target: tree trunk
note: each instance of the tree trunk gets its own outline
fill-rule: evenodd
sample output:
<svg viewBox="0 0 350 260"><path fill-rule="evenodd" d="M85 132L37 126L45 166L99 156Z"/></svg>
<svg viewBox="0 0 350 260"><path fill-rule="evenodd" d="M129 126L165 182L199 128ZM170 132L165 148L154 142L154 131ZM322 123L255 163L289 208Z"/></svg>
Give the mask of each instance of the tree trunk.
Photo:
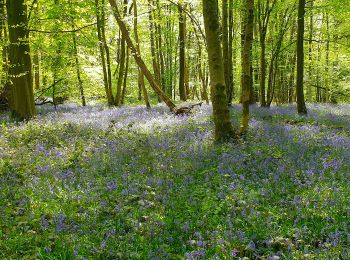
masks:
<svg viewBox="0 0 350 260"><path fill-rule="evenodd" d="M122 33L131 52L131 54L134 58L137 64L149 82L152 88L160 98L163 102L165 102L171 111L176 111L176 106L172 100L168 97L165 94L162 90L159 84L154 78L141 57L140 53L138 53L137 49L131 39L128 31L126 26L121 17L115 0L109 0L109 2L112 8L114 16Z"/></svg>
<svg viewBox="0 0 350 260"><path fill-rule="evenodd" d="M249 118L250 93L252 88L252 81L251 77L252 75L251 71L252 53L253 30L254 22L254 0L245 0L244 17L244 43L242 53L242 99L243 111L242 116L240 133L244 134L248 128Z"/></svg>
<svg viewBox="0 0 350 260"><path fill-rule="evenodd" d="M328 102L330 101L329 96L329 86L330 86L329 82L331 78L330 75L329 62L330 56L329 58L330 48L330 40L329 21L329 17L328 13L325 14L326 24L326 32L327 36L326 49L326 59L325 78L325 102L329 103Z"/></svg>
<svg viewBox="0 0 350 260"><path fill-rule="evenodd" d="M6 46L7 42L7 35L5 19L4 18L6 17L5 10L5 0L0 0L0 18L4 19L0 19L0 41L2 49L1 50L1 54L2 58L1 63L0 85L1 92L5 90L1 89L5 86L7 77L8 70L7 61L7 50Z"/></svg>
<svg viewBox="0 0 350 260"><path fill-rule="evenodd" d="M80 95L81 100L82 104L82 106L86 106L86 100L85 98L83 85L81 77L80 66L78 54L77 43L76 37L76 33L74 31L72 35L73 41L73 45L75 60L76 71L78 83ZM74 27L73 28L74 30Z"/></svg>
<svg viewBox="0 0 350 260"><path fill-rule="evenodd" d="M206 38L209 62L209 67L211 82L210 81L212 102L213 108L213 113L215 128L215 141L223 141L234 138L234 132L230 117L230 115L227 104L227 99L225 87L224 67L223 65L222 50L220 44L220 28L218 16L218 4L217 0L202 0L204 21L205 26Z"/></svg>
<svg viewBox="0 0 350 260"><path fill-rule="evenodd" d="M101 5L102 6L101 11L101 34L103 43L103 47L106 55L106 64L107 76L108 86L108 90L111 96L112 103L113 103L112 84L111 62L110 57L110 52L109 47L107 43L105 29L105 0L102 0Z"/></svg>
<svg viewBox="0 0 350 260"><path fill-rule="evenodd" d="M187 96L185 83L186 65L186 15L183 10L183 9L182 5L178 7L179 13L179 88L180 100L185 101L187 100Z"/></svg>
<svg viewBox="0 0 350 260"><path fill-rule="evenodd" d="M228 18L229 20L228 13L228 0L223 0L222 3L222 25L221 23L222 29L222 38L223 54L223 58L224 72L225 82L227 97L230 97L229 96L229 86L231 86L230 79L230 71L231 69L229 63L230 56L229 51L229 23ZM228 99L228 104L230 103L229 98Z"/></svg>
<svg viewBox="0 0 350 260"><path fill-rule="evenodd" d="M232 101L234 97L234 60L233 62L234 57L233 52L237 51L233 49L234 37L234 15L233 17L234 2L233 0L229 0L228 21L228 34L229 32L228 39L228 82L227 89L228 105L230 106L232 105Z"/></svg>
<svg viewBox="0 0 350 260"><path fill-rule="evenodd" d="M122 89L124 80L126 61L126 43L123 33L121 36L120 52L119 65L116 94L115 98L114 103L117 107L121 105L122 93ZM123 3L123 17L127 17L128 10L127 3L128 5L128 0L124 0Z"/></svg>
<svg viewBox="0 0 350 260"><path fill-rule="evenodd" d="M9 32L10 45L9 48L9 75L11 91L10 92L10 105L14 116L20 119L24 119L32 117L36 114L36 111L34 102L33 85L31 67L32 67L30 55L30 51L28 39L29 32L27 27L28 23L27 18L27 7L24 3L24 0L18 0L14 1L7 1L7 9Z"/></svg>
<svg viewBox="0 0 350 260"><path fill-rule="evenodd" d="M153 4L154 4L153 0L148 0L149 14L149 26L150 40L151 52L153 69L155 80L159 83L157 84L161 86L161 78L159 65L157 48L155 38L155 28L154 19L153 12L154 14L153 8Z"/></svg>
<svg viewBox="0 0 350 260"><path fill-rule="evenodd" d="M139 67L138 70L138 82L139 88L141 91L142 92L146 107L149 108L151 107L150 104L146 87L145 88L144 76ZM138 20L137 1L135 0L133 0L134 14L134 37L135 35L136 48L139 54L141 54L140 50L140 46L138 32Z"/></svg>
<svg viewBox="0 0 350 260"><path fill-rule="evenodd" d="M96 15L97 21L97 29L99 44L100 55L102 68L103 70L103 78L106 96L107 96L107 100L109 105L113 105L114 103L112 91L111 80L111 74L110 65L108 69L107 67L106 62L106 57L107 55L107 60L111 59L109 57L109 51L104 34L103 33L104 22L104 1L102 0L102 3L100 7L99 0L95 0ZM107 64L110 64L110 60L109 62L107 61ZM108 51L107 53L105 52Z"/></svg>
<svg viewBox="0 0 350 260"><path fill-rule="evenodd" d="M296 89L297 99L297 109L299 114L307 114L307 111L304 98L304 41L304 26L305 22L304 18L305 12L305 0L299 0L298 11L298 20L297 43L297 85Z"/></svg>
<svg viewBox="0 0 350 260"><path fill-rule="evenodd" d="M129 51L127 48L126 53L126 60L125 64L126 62L125 69L123 79L123 85L121 99L121 105L124 105L125 101L126 89L127 85L127 81L129 65Z"/></svg>
<svg viewBox="0 0 350 260"><path fill-rule="evenodd" d="M308 79L307 96L308 102L312 103L312 83L313 73L312 68L313 70L313 59L312 50L313 52L312 46L313 40L312 42L314 30L313 29L314 22L313 19L313 1L310 1L310 13L309 30L308 49L308 60L309 64L308 69Z"/></svg>

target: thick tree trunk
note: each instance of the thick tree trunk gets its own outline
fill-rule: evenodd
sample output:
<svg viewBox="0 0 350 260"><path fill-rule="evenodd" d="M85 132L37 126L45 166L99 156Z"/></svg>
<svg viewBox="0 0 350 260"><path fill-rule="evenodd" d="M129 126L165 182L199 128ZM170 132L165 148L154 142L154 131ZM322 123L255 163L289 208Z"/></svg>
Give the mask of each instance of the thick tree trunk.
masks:
<svg viewBox="0 0 350 260"><path fill-rule="evenodd" d="M305 12L305 0L299 0L298 13L298 20L297 43L297 85L296 89L297 99L297 109L299 114L307 114L307 111L304 98L304 32L305 18L304 20Z"/></svg>
<svg viewBox="0 0 350 260"><path fill-rule="evenodd" d="M252 81L251 77L252 75L251 71L252 53L253 30L254 22L254 0L245 0L244 17L245 17L244 22L244 43L242 53L242 99L243 111L242 116L240 133L244 134L248 128L249 118L250 93L252 88Z"/></svg>
<svg viewBox="0 0 350 260"><path fill-rule="evenodd" d="M168 97L165 94L162 90L159 84L154 78L141 57L141 55L139 54L135 45L131 39L125 23L123 22L119 12L118 7L115 0L109 0L109 2L112 8L114 16L122 33L131 52L131 54L134 58L139 67L149 82L152 88L160 98L163 102L165 102L171 111L176 111L176 106L172 100Z"/></svg>
<svg viewBox="0 0 350 260"><path fill-rule="evenodd" d="M220 44L220 28L218 14L218 4L217 0L202 0L205 29L209 63L211 94L213 109L213 113L215 128L215 141L223 141L229 139L234 138L234 132L230 117L230 115L227 104L227 99L225 87L224 67L223 65L222 50Z"/></svg>
<svg viewBox="0 0 350 260"><path fill-rule="evenodd" d="M24 0L18 0L14 1L7 1L7 9L9 32L10 45L9 48L9 75L11 91L10 92L10 106L13 112L13 115L21 119L33 117L36 113L34 101L33 86L31 67L30 48L29 49L28 37L29 33L27 27L27 7L24 3Z"/></svg>

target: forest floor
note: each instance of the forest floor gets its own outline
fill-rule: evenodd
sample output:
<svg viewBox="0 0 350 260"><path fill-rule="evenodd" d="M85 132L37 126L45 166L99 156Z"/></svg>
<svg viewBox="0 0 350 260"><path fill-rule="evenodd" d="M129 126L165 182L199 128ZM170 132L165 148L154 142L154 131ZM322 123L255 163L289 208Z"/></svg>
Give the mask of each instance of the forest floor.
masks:
<svg viewBox="0 0 350 260"><path fill-rule="evenodd" d="M205 105L196 109L193 115L177 117L169 113L166 107L158 106L149 111L142 107L108 108L96 105L84 108L73 105L62 105L55 112L52 107L41 107L37 118L25 123L14 123L5 115L0 116L0 259L163 259L214 259L228 259L244 257L265 259L348 258L350 253L350 105L309 105L309 116L299 117L294 106L283 106L266 109L253 107L249 133L244 141L237 144L213 145L211 108ZM232 109L232 118L237 126L241 108L235 105Z"/></svg>

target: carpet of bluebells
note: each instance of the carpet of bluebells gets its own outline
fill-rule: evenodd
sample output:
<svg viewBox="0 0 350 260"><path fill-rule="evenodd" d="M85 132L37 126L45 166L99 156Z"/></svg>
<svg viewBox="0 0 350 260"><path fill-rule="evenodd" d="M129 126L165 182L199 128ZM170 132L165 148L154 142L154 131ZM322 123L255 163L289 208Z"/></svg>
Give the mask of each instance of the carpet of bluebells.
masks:
<svg viewBox="0 0 350 260"><path fill-rule="evenodd" d="M289 259L350 258L350 105L309 105L309 116L297 116L295 106L277 106L267 109L253 107L249 132L243 141L221 145L214 144L210 105L197 108L192 115L175 117L163 105L147 110L143 107L110 108L98 105L83 108L72 105L62 105L56 111L51 107L40 107L38 117L28 122L20 123L11 121L6 114L0 114L0 259ZM240 106L234 106L230 112L237 126L240 116Z"/></svg>

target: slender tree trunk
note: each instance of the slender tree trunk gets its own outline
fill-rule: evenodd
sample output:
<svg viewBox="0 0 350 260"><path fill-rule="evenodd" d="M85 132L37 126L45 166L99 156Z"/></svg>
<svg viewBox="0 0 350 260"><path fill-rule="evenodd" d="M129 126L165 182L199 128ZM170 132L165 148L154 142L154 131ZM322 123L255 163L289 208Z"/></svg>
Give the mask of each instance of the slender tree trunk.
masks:
<svg viewBox="0 0 350 260"><path fill-rule="evenodd" d="M166 84L165 65L163 49L163 43L161 22L163 15L161 12L162 9L160 5L160 1L158 0L154 0L156 1L157 13L157 22L155 23L156 33L157 52L158 56L157 61L158 59L158 66L160 70L160 77L162 89L165 93L166 91Z"/></svg>
<svg viewBox="0 0 350 260"><path fill-rule="evenodd" d="M309 31L308 50L308 59L309 64L308 69L308 79L307 96L308 102L312 103L312 86L313 70L312 72L313 64L313 55L312 53L313 49L312 50L313 36L314 31L313 28L314 23L313 14L313 7L314 1L310 1L310 12Z"/></svg>
<svg viewBox="0 0 350 260"><path fill-rule="evenodd" d="M215 141L223 141L229 139L234 138L234 132L230 117L230 115L227 104L227 99L225 87L224 66L223 64L222 51L220 44L220 28L218 16L218 4L217 0L202 0L204 21L208 54L209 62L209 67L211 82L210 81L212 102L213 108L213 113L215 128Z"/></svg>
<svg viewBox="0 0 350 260"><path fill-rule="evenodd" d="M114 103L117 107L121 105L122 94L122 90L124 79L126 63L126 43L123 33L121 36L120 54L119 63L119 67L117 83L116 95L115 98ZM126 17L128 13L128 0L124 0L123 3L123 17Z"/></svg>
<svg viewBox="0 0 350 260"><path fill-rule="evenodd" d="M126 53L126 44L125 40L122 35L121 43L120 52L119 66L117 84L116 95L114 100L115 102L113 103L117 106L121 105L122 86L123 85L125 69Z"/></svg>
<svg viewBox="0 0 350 260"><path fill-rule="evenodd" d="M232 105L232 101L234 97L234 63L233 59L234 57L233 53L237 51L233 49L234 39L234 11L233 13L234 6L234 2L233 0L229 0L228 21L228 71L228 82L227 89L228 105L230 106Z"/></svg>
<svg viewBox="0 0 350 260"><path fill-rule="evenodd" d="M297 85L296 89L297 99L297 109L299 114L307 114L307 111L304 98L304 41L304 32L305 18L304 20L305 12L305 0L299 0L298 11L298 20L297 43Z"/></svg>
<svg viewBox="0 0 350 260"><path fill-rule="evenodd" d="M174 43L173 36L174 20L172 19L167 19L166 26L166 34L164 38L166 43L166 47L165 70L166 82L167 82L165 87L166 89L165 91L167 95L171 97L172 96L173 88L173 73L174 75L173 68L173 41ZM168 6L167 7L167 14L170 18L172 15L172 6L170 5Z"/></svg>
<svg viewBox="0 0 350 260"><path fill-rule="evenodd" d="M207 104L209 104L209 100L207 88L207 83L203 70L205 70L205 66L202 66L202 61L203 59L202 54L202 50L201 46L198 46L198 69L199 77L201 81L202 85L201 96L202 101L203 99L205 100Z"/></svg>
<svg viewBox="0 0 350 260"><path fill-rule="evenodd" d="M185 83L186 65L186 16L181 5L178 7L179 13L179 68L180 72L179 73L179 88L180 100L185 101L187 100L187 96Z"/></svg>
<svg viewBox="0 0 350 260"><path fill-rule="evenodd" d="M254 21L254 0L245 0L244 25L244 43L242 53L242 98L243 112L242 116L240 133L244 134L248 128L249 118L250 93L252 88L252 82L251 78L252 74L251 72L252 52L253 31Z"/></svg>
<svg viewBox="0 0 350 260"><path fill-rule="evenodd" d="M129 51L127 48L126 53L126 62L124 74L123 80L124 78L123 85L121 99L121 105L124 105L125 103L125 97L126 93L127 81L129 65Z"/></svg>
<svg viewBox="0 0 350 260"><path fill-rule="evenodd" d="M230 103L229 98L229 86L231 86L230 79L230 70L233 68L230 68L229 62L230 58L229 49L229 26L228 3L229 5L228 0L223 0L222 3L222 35L221 40L222 38L223 54L223 59L224 71L225 81L226 91L228 99L228 104Z"/></svg>
<svg viewBox="0 0 350 260"><path fill-rule="evenodd" d="M109 0L109 2L112 8L114 16L122 33L131 52L131 54L134 58L139 67L149 82L152 88L160 98L163 102L165 102L171 111L176 111L176 106L172 100L168 97L165 94L162 90L159 84L154 78L144 62L141 57L140 52L139 54L135 45L131 39L125 23L124 23L120 14L115 0Z"/></svg>
<svg viewBox="0 0 350 260"><path fill-rule="evenodd" d="M139 88L141 91L142 92L146 107L149 108L151 107L150 104L146 87L145 88L144 76L139 67L138 70L138 82ZM140 50L140 46L138 32L138 18L137 1L135 0L133 0L134 16L134 33L136 45L136 48L139 54L141 54Z"/></svg>
<svg viewBox="0 0 350 260"><path fill-rule="evenodd" d="M154 13L153 9L154 1L155 0L148 0L149 14L149 26L150 40L151 50L152 62L153 66L154 76L159 85L161 86L161 78L159 65L157 48L156 43L155 36L155 32Z"/></svg>
<svg viewBox="0 0 350 260"><path fill-rule="evenodd" d="M100 55L102 68L103 70L103 78L106 96L107 96L107 100L109 105L113 105L114 103L111 85L111 72L109 67L109 72L106 64L106 55L108 58L109 54L105 53L108 48L103 32L104 23L101 21L104 20L104 8L103 1L100 7L99 0L95 0L96 15L97 23L97 29L99 44Z"/></svg>
<svg viewBox="0 0 350 260"><path fill-rule="evenodd" d="M112 78L111 67L110 52L109 47L107 43L105 29L106 24L105 21L105 0L102 0L101 5L101 34L103 46L106 56L106 64L107 76L108 86L108 90L111 96L112 101L113 101L112 86Z"/></svg>
<svg viewBox="0 0 350 260"><path fill-rule="evenodd" d="M79 89L82 106L86 106L86 100L85 98L83 85L81 77L80 66L78 54L77 43L76 37L76 33L74 31L72 35L73 41L73 47L74 51L75 63L77 77ZM74 27L73 28L74 30Z"/></svg>
<svg viewBox="0 0 350 260"><path fill-rule="evenodd" d="M328 13L325 14L326 24L326 32L327 36L326 49L326 59L325 78L325 102L329 103L328 102L330 101L329 96L329 89L330 83L329 85L330 77L329 60L330 44L330 40L329 21L329 17Z"/></svg>
<svg viewBox="0 0 350 260"><path fill-rule="evenodd" d="M2 58L1 63L0 85L0 89L3 91L5 90L1 87L5 87L8 72L7 59L7 50L6 46L8 37L7 35L5 19L6 16L5 11L5 0L0 0L0 19L1 17L0 21L0 40L2 49L1 50L1 54Z"/></svg>
<svg viewBox="0 0 350 260"><path fill-rule="evenodd" d="M10 106L14 116L23 119L33 117L36 113L34 101L33 87L32 74L31 70L32 68L28 38L29 32L27 27L28 23L27 18L27 7L24 2L24 0L17 0L15 1L7 1L7 11L9 31L10 46L9 47L9 76L11 89L10 102Z"/></svg>

